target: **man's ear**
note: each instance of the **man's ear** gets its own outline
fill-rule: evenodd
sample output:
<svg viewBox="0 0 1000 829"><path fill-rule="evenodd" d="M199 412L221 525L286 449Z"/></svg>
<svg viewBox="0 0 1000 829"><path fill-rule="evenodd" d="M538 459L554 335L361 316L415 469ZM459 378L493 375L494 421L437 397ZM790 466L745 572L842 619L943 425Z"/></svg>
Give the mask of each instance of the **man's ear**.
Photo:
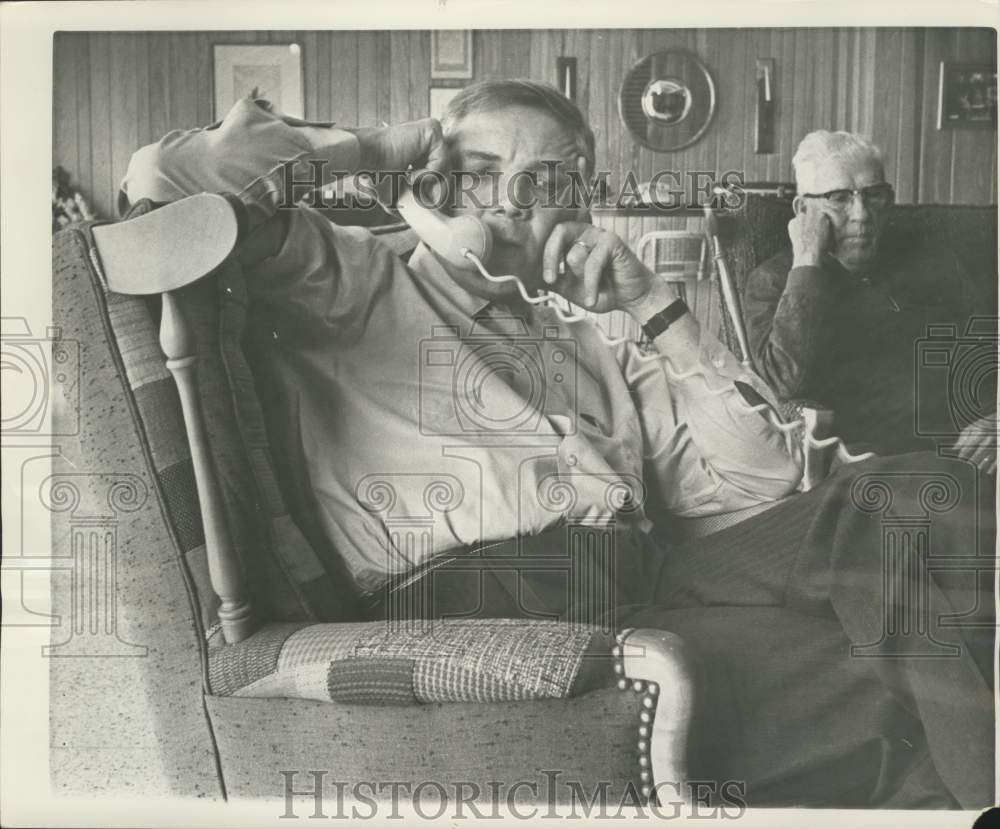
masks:
<svg viewBox="0 0 1000 829"><path fill-rule="evenodd" d="M793 210L796 216L803 214L806 210L806 200L801 196L798 195L794 197L792 204Z"/></svg>

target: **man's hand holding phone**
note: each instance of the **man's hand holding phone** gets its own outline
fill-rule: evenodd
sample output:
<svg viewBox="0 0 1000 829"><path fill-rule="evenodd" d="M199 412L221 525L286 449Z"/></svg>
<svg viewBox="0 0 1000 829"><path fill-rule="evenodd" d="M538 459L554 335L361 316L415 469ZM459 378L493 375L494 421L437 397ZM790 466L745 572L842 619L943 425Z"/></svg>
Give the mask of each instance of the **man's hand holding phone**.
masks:
<svg viewBox="0 0 1000 829"><path fill-rule="evenodd" d="M587 223L570 221L557 224L547 241L543 253L543 281L547 289L559 294L575 304L588 310L602 313L617 310L631 311L649 294L654 282L652 274L616 234Z"/></svg>
<svg viewBox="0 0 1000 829"><path fill-rule="evenodd" d="M788 223L788 231L793 250L793 267L814 267L822 264L824 254L831 249L834 239L834 230L831 218L821 204L805 202L802 210L797 210L795 217Z"/></svg>
<svg viewBox="0 0 1000 829"><path fill-rule="evenodd" d="M557 225L547 241L543 255L543 281L546 287L579 306L595 312L624 311L644 326L651 318L676 300L676 296L665 281L657 279L616 234L586 223L570 221ZM700 325L690 313L685 313L656 339L657 347L666 354L674 370L683 373L699 362ZM566 267L559 268L563 260Z"/></svg>

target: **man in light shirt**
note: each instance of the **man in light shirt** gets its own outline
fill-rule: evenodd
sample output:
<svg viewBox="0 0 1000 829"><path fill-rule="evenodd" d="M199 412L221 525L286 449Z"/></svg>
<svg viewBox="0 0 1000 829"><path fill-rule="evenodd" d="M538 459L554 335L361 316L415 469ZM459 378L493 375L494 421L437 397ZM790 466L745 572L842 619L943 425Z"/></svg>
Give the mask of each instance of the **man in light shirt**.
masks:
<svg viewBox="0 0 1000 829"><path fill-rule="evenodd" d="M777 503L796 489L802 469L795 443L770 410L771 393L706 331L613 233L591 225L581 205L544 203L544 193L569 191L574 170L585 179L595 171L593 134L577 108L551 87L522 80L469 86L454 98L442 125L431 119L388 128L341 129L291 120L252 100L242 100L217 126L172 134L135 154L122 187L127 199L163 202L204 191L237 193L253 230L240 251L257 324L268 330L266 407L272 412L271 444L289 468L290 485L327 546L345 563L357 589L384 613L386 598L435 578L433 615L566 615L573 598L559 569L569 525L599 534L612 526L615 563L594 557L615 601L584 608L586 619L659 626L682 634L701 661L692 773L746 780L750 804L908 805L917 797L942 806L979 800L991 784L962 758L991 751L973 729L990 721L988 684L965 648L960 668L924 681L847 656L849 646L878 639L877 619L862 611L879 591L881 536L877 523L842 508L852 479L845 474L817 493ZM452 209L476 215L494 235L488 273L518 276L528 291L547 290L591 311L625 310L644 328L649 344L609 346L593 327L524 300L515 281L494 282L419 245L406 264L366 229L336 226L311 207L278 208L293 202L288 183L313 178L317 159L329 175L425 168L466 172L475 184ZM703 516L769 506L763 514L695 544L663 550L647 532L662 515ZM936 712L931 749L922 732L924 708L897 704L894 694L917 700L942 679L960 700L956 711ZM848 722L814 719L815 707L835 701L867 712ZM420 517L429 527L423 544L393 532L397 517ZM498 565L513 555L549 564L511 574ZM934 592L936 607L951 607L975 592L964 586L953 593ZM974 534L957 522L938 533L963 548ZM871 734L906 734L904 751L898 737L872 742ZM804 657L823 687L801 675ZM843 772L831 792L831 761ZM475 559L476 572L449 567Z"/></svg>

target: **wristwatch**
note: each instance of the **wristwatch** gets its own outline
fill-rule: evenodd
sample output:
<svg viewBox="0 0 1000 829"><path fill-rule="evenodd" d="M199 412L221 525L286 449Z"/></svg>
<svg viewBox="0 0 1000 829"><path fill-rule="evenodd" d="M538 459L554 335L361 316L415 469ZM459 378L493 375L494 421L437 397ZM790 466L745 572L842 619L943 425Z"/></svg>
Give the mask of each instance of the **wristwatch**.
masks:
<svg viewBox="0 0 1000 829"><path fill-rule="evenodd" d="M641 326L644 335L652 342L678 319L690 309L682 299L678 298L652 317Z"/></svg>

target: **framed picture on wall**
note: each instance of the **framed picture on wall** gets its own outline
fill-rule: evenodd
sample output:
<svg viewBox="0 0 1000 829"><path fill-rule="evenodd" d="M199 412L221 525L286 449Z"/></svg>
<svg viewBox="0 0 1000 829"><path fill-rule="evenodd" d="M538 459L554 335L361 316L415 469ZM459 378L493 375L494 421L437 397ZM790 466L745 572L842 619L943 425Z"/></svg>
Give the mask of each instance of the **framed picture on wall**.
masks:
<svg viewBox="0 0 1000 829"><path fill-rule="evenodd" d="M938 129L961 127L974 127L995 128L997 124L997 70L995 64L957 63L941 61L939 74Z"/></svg>
<svg viewBox="0 0 1000 829"><path fill-rule="evenodd" d="M237 100L250 94L268 100L278 112L297 118L304 118L301 48L297 43L284 44L248 45L216 44L213 48L214 118L222 119Z"/></svg>
<svg viewBox="0 0 1000 829"><path fill-rule="evenodd" d="M473 75L472 30L431 30L431 80L450 79L471 79Z"/></svg>

